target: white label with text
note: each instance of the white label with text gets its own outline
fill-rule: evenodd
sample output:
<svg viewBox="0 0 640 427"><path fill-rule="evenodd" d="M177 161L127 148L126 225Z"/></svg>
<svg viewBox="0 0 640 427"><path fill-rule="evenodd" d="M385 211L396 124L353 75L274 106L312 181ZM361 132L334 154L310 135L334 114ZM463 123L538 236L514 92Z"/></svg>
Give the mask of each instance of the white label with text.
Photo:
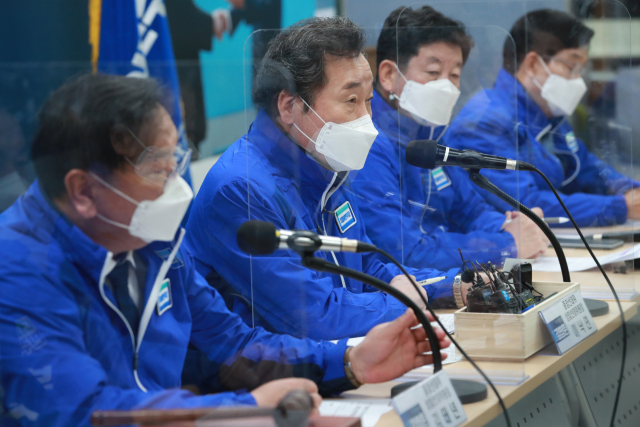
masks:
<svg viewBox="0 0 640 427"><path fill-rule="evenodd" d="M540 316L550 332L553 338L559 353L563 354L589 336L597 331L595 323L578 289L548 307L540 311Z"/></svg>
<svg viewBox="0 0 640 427"><path fill-rule="evenodd" d="M442 370L401 393L392 399L392 404L406 427L456 427L467 420L467 416L446 372Z"/></svg>

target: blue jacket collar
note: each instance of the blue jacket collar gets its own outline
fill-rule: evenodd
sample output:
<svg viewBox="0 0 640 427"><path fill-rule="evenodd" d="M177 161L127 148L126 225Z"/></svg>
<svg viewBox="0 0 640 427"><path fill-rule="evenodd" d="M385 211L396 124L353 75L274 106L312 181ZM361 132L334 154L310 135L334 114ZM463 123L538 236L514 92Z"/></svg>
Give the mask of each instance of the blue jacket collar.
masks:
<svg viewBox="0 0 640 427"><path fill-rule="evenodd" d="M529 133L535 136L540 135L543 131L546 132L555 127L564 119L563 117L553 118L549 119L535 101L529 95L526 90L517 79L504 69L500 69L495 85L495 89L503 93L507 96L507 102L514 103L513 98L515 93L515 103L517 110L517 123L528 128Z"/></svg>
<svg viewBox="0 0 640 427"><path fill-rule="evenodd" d="M67 218L42 191L37 179L24 194L24 199L26 214L30 216L37 215L38 219L38 227L49 230L52 238L59 244L64 254L70 261L86 271L94 278L99 278L108 252L106 249L95 243Z"/></svg>
<svg viewBox="0 0 640 427"><path fill-rule="evenodd" d="M437 138L444 131L445 126L434 128L433 137L431 133L432 128L428 126L424 126L409 117L402 115L386 101L378 91L374 90L372 104L373 120L375 124L393 140L398 140L403 148L410 142L417 139L422 139Z"/></svg>
<svg viewBox="0 0 640 427"><path fill-rule="evenodd" d="M57 242L65 255L71 262L79 268L85 270L98 284L107 256L108 250L94 242L66 217L42 191L37 179L27 191L23 198L27 216L38 218L37 226L50 232L51 238ZM154 264L160 264L163 258L159 250L166 250L167 246L173 246L173 242L154 242L137 251L149 263L152 259Z"/></svg>
<svg viewBox="0 0 640 427"><path fill-rule="evenodd" d="M295 180L299 180L302 185L312 187L322 192L333 179L335 172L324 169L314 159L310 158L304 150L298 146L285 135L265 112L261 108L247 135L247 140L262 152L271 164Z"/></svg>

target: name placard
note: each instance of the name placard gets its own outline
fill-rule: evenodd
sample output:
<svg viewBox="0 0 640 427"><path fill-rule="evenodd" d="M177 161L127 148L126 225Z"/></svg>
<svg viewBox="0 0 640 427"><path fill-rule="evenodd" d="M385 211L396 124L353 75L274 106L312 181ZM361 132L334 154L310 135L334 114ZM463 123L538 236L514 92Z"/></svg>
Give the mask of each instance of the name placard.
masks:
<svg viewBox="0 0 640 427"><path fill-rule="evenodd" d="M570 294L562 298L539 312L540 316L550 332L554 340L557 349L560 355L564 353L597 331L595 323L578 289Z"/></svg>
<svg viewBox="0 0 640 427"><path fill-rule="evenodd" d="M406 427L455 427L465 422L467 418L460 401L445 371L442 370L401 393L392 399L392 404Z"/></svg>

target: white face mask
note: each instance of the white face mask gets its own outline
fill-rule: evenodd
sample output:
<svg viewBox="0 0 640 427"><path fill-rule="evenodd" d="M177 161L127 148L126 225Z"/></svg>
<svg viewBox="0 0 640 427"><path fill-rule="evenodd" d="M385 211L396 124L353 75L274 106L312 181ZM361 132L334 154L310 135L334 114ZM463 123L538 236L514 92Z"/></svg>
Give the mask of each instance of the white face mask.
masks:
<svg viewBox="0 0 640 427"><path fill-rule="evenodd" d="M329 122L325 122L304 100L302 100L309 108L314 113L323 121L324 125L320 131L315 141L308 136L294 123L294 126L315 145L316 151L324 156L332 170L338 172L363 169L364 165L370 149L378 133L374 126L370 115L367 114L353 121L340 124Z"/></svg>
<svg viewBox="0 0 640 427"><path fill-rule="evenodd" d="M539 60L549 75L543 86L533 77L533 82L541 89L541 97L546 100L551 111L554 116L572 115L574 111L587 90L584 80L580 77L572 79L567 79L551 72L543 60L538 55Z"/></svg>
<svg viewBox="0 0 640 427"><path fill-rule="evenodd" d="M407 80L396 65L400 75L406 82L399 99L399 106L404 110L410 113L417 122L433 127L443 126L449 124L453 109L460 95L460 90L448 79L440 79L421 84L412 80Z"/></svg>
<svg viewBox="0 0 640 427"><path fill-rule="evenodd" d="M109 219L98 213L97 217L112 225L129 230L130 235L139 238L148 243L155 241L172 241L193 198L193 192L184 179L179 176L168 181L162 195L154 200L137 201L111 185L92 172L91 174L94 178L121 197L137 206L134 212L129 225L122 224Z"/></svg>

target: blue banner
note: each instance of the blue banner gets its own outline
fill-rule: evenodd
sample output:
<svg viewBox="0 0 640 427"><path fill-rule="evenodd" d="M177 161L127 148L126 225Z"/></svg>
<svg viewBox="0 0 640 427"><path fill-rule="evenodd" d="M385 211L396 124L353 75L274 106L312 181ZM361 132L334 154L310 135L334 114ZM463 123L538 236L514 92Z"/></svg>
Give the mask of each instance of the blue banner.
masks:
<svg viewBox="0 0 640 427"><path fill-rule="evenodd" d="M123 75L135 78L153 77L168 89L172 97L172 105L169 111L179 134L179 139L176 151L176 161L180 161L189 148L182 118L180 104L180 93L174 56L169 30L165 5L163 0L105 0L98 3L101 11L100 16L91 20L92 31L99 31L99 51L94 54L94 59L97 59L97 71L103 73ZM184 178L191 184L189 169L186 170ZM95 5L95 0L90 3L90 8Z"/></svg>

